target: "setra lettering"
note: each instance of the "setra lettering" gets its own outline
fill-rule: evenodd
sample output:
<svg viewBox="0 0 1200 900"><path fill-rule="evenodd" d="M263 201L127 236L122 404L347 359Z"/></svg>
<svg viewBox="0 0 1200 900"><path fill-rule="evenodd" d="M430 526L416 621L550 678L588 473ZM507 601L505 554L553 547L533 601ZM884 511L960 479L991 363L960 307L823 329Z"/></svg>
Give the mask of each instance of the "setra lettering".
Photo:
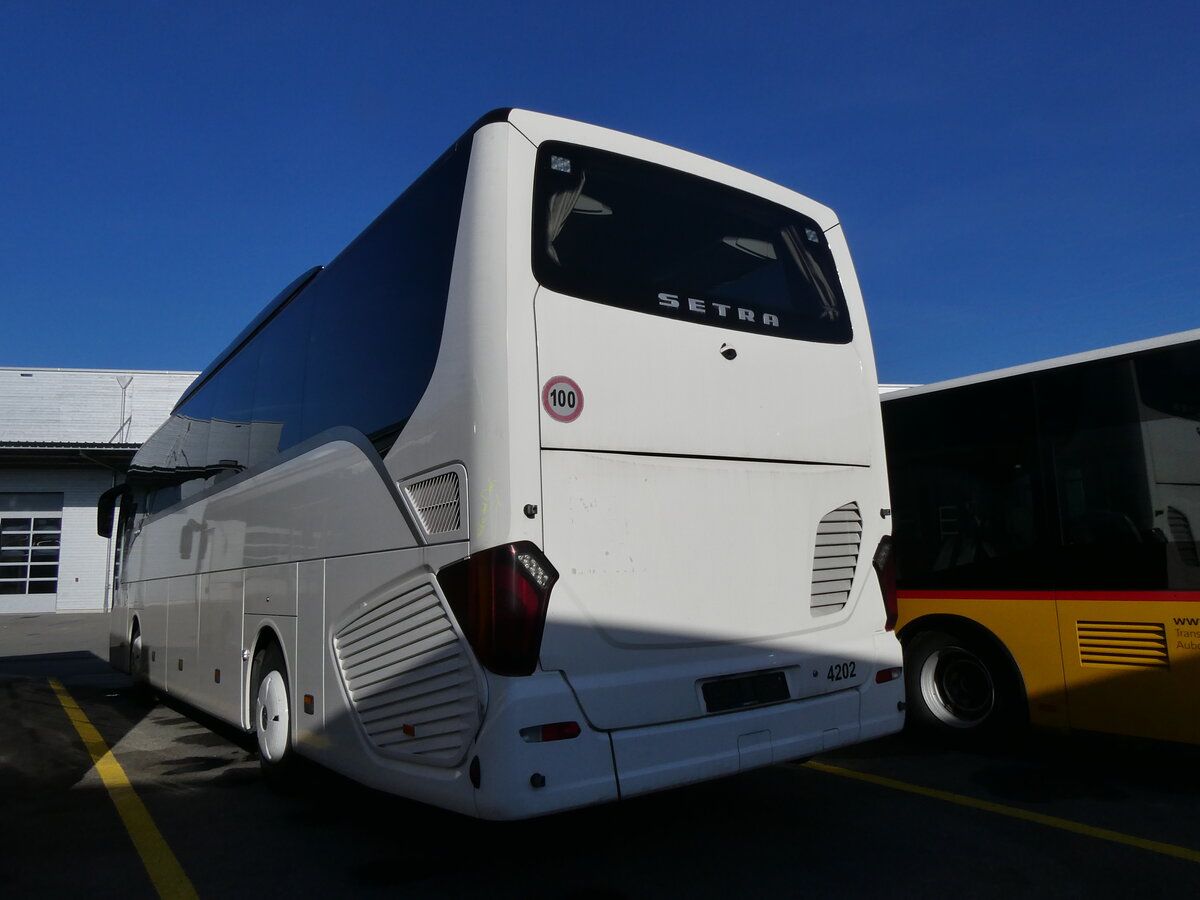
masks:
<svg viewBox="0 0 1200 900"><path fill-rule="evenodd" d="M710 316L714 311L718 318L733 318L735 309L737 320L777 328L781 326L778 316L770 313L762 313L760 319L754 310L741 307L735 307L730 304L690 297L682 298L676 294L661 292L658 296L659 305L664 308L673 309L685 309L689 312L704 316Z"/></svg>

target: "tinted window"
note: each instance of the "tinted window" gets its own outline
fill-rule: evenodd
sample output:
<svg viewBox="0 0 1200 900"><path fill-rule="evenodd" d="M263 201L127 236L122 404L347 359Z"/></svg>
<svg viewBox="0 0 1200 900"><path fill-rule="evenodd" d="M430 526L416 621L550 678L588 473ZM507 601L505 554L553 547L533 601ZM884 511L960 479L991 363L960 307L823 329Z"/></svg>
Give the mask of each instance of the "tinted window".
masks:
<svg viewBox="0 0 1200 900"><path fill-rule="evenodd" d="M1200 354L1194 344L1127 358L1105 360L1014 378L883 402L901 587L912 589L1200 590L1200 415Z"/></svg>
<svg viewBox="0 0 1200 900"><path fill-rule="evenodd" d="M1200 345L1195 343L1149 353L1135 360L1134 366L1140 401L1139 408L1153 510L1155 539L1165 544L1168 587L1177 590L1200 590L1200 463Z"/></svg>
<svg viewBox="0 0 1200 900"><path fill-rule="evenodd" d="M1026 378L978 385L968 389L901 398L883 404L892 497L899 583L902 588L1047 589L1051 581L1044 494L1037 478L1038 456L1032 385Z"/></svg>
<svg viewBox="0 0 1200 900"><path fill-rule="evenodd" d="M1135 360L1135 370L1141 399L1149 419L1160 417L1200 422L1200 344L1189 344L1150 352Z"/></svg>
<svg viewBox="0 0 1200 900"><path fill-rule="evenodd" d="M463 147L411 187L358 238L299 297L312 314L308 330L303 421L304 435L310 436L337 425L354 425L386 452L426 391L440 347L469 150Z"/></svg>
<svg viewBox="0 0 1200 900"><path fill-rule="evenodd" d="M1060 556L1057 586L1066 589L1124 589L1165 587L1161 546L1155 539L1140 428L1136 410L1130 361L1110 360L1044 373L1038 377L1038 390L1045 435L1052 462L1048 472L1056 502Z"/></svg>
<svg viewBox="0 0 1200 900"><path fill-rule="evenodd" d="M205 390L209 395L211 424L208 430L208 445L205 456L206 466L215 470L225 468L237 470L250 464L250 435L254 412L253 405L259 343L252 343L229 360Z"/></svg>
<svg viewBox="0 0 1200 900"><path fill-rule="evenodd" d="M726 328L822 342L848 343L852 333L843 293L826 237L813 220L767 200L676 170L598 150L551 142L542 145L538 155L534 203L533 263L535 275L545 287L573 296L641 312Z"/></svg>
<svg viewBox="0 0 1200 900"><path fill-rule="evenodd" d="M427 388L440 346L470 148L466 140L452 148L299 293L281 307L192 393L165 425L142 446L130 469L131 476L154 474L160 480L202 478L259 465L292 446L333 427L350 426L366 435L383 455L388 450Z"/></svg>
<svg viewBox="0 0 1200 900"><path fill-rule="evenodd" d="M303 433L303 390L308 357L308 341L312 318L312 304L296 300L280 311L271 321L269 330L262 333L255 387L254 417L251 440L255 450L255 458L268 458L273 453L298 443Z"/></svg>

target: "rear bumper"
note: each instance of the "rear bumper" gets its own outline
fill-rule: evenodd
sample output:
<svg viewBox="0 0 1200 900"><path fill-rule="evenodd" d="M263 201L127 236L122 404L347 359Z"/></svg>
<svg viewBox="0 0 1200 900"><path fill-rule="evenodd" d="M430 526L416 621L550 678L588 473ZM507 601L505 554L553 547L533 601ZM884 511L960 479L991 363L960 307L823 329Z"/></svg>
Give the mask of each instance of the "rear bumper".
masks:
<svg viewBox="0 0 1200 900"><path fill-rule="evenodd" d="M470 757L478 759L479 786L473 791L477 816L492 819L525 818L704 781L807 756L898 731L903 725L903 678L881 685L871 681L857 687L816 697L684 721L608 732L589 727L565 679L545 675L513 681L492 695L494 702ZM519 737L522 727L569 720L581 725L581 734L574 739L530 744Z"/></svg>
<svg viewBox="0 0 1200 900"><path fill-rule="evenodd" d="M521 678L492 678L488 712L478 738L468 755L467 766L476 768L474 799L477 816L487 819L521 819L619 799L608 733L589 727L571 690L560 673L541 673ZM582 728L578 738L536 743L524 741L521 729L558 722L575 722Z"/></svg>
<svg viewBox="0 0 1200 900"><path fill-rule="evenodd" d="M808 756L900 730L903 724L903 681L898 680L885 685L871 685L809 699L695 720L615 732L611 736L621 797L625 797L711 779Z"/></svg>

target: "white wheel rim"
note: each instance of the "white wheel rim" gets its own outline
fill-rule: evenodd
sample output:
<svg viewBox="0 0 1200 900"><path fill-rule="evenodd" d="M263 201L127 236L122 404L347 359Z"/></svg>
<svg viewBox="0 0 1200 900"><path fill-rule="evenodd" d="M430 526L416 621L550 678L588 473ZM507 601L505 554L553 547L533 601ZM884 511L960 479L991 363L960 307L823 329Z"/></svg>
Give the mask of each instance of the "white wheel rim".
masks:
<svg viewBox="0 0 1200 900"><path fill-rule="evenodd" d="M951 646L938 649L927 657L919 671L919 688L926 707L944 724L954 728L967 729L979 726L992 714L995 703L995 687L986 665L976 655L961 647Z"/></svg>
<svg viewBox="0 0 1200 900"><path fill-rule="evenodd" d="M279 762L286 752L290 725L286 683L281 673L272 669L261 682L256 700L254 721L259 751L263 758L269 762Z"/></svg>
<svg viewBox="0 0 1200 900"><path fill-rule="evenodd" d="M139 633L133 637L131 643L130 664L131 672L130 674L136 678L142 673L142 656L143 650L142 637Z"/></svg>

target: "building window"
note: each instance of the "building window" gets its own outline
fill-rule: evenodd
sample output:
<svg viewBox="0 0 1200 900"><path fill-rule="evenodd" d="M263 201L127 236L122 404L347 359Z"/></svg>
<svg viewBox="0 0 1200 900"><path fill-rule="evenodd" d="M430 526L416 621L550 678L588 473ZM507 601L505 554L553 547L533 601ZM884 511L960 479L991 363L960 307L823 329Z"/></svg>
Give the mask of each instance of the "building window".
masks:
<svg viewBox="0 0 1200 900"><path fill-rule="evenodd" d="M0 493L0 596L57 594L62 528L62 493Z"/></svg>

